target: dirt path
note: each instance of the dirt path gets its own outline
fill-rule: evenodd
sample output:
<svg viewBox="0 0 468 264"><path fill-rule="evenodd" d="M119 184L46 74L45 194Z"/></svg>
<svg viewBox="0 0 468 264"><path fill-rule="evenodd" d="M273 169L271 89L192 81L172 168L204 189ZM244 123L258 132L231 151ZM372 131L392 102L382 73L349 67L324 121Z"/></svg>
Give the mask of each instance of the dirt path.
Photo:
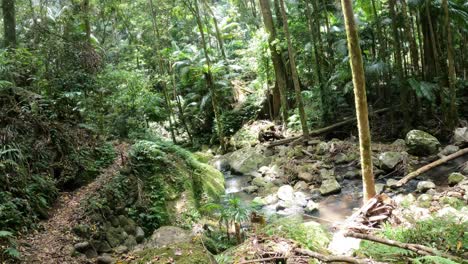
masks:
<svg viewBox="0 0 468 264"><path fill-rule="evenodd" d="M73 245L78 242L76 236L72 233L71 228L77 224L83 222L84 214L83 208L80 207L81 202L95 193L103 186L107 184L110 180L119 170L122 166L122 162L120 153L127 153L128 145L124 143L116 146L118 156L112 165L107 168L92 182L72 192L65 192L61 193L54 207L51 211L51 217L40 224L41 230L33 233L20 240L20 251L23 259L22 263L60 264L83 263L92 263L84 257L72 257Z"/></svg>

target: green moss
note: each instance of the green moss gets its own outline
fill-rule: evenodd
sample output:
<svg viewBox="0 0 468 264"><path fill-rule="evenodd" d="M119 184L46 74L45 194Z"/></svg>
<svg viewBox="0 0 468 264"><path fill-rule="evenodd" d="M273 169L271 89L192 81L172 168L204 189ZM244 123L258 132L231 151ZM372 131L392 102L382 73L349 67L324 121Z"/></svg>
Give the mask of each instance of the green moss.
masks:
<svg viewBox="0 0 468 264"><path fill-rule="evenodd" d="M155 249L151 249L145 250L138 254L137 260L132 261L126 263L143 264L147 263L160 264L172 263L183 264L191 264L195 263L200 264L211 264L212 262L209 256L205 250L200 244L196 243L178 243L166 247Z"/></svg>

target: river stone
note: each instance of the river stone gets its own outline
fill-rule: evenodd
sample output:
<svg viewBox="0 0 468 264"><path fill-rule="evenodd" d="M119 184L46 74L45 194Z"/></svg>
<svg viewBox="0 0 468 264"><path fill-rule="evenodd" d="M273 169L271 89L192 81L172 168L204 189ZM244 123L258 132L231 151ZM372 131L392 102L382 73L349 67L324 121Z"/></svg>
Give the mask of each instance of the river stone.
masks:
<svg viewBox="0 0 468 264"><path fill-rule="evenodd" d="M361 176L361 171L357 169L354 169L347 171L344 176L345 179L359 179Z"/></svg>
<svg viewBox="0 0 468 264"><path fill-rule="evenodd" d="M386 183L386 186L390 188L394 188L397 187L398 180L392 179L388 179Z"/></svg>
<svg viewBox="0 0 468 264"><path fill-rule="evenodd" d="M99 264L114 264L115 262L115 261L111 256L107 255L101 255L103 256L98 256L96 260L96 263Z"/></svg>
<svg viewBox="0 0 468 264"><path fill-rule="evenodd" d="M447 145L439 154L443 156L447 156L452 154L456 152L460 149L458 146L452 145Z"/></svg>
<svg viewBox="0 0 468 264"><path fill-rule="evenodd" d="M172 244L179 243L187 243L191 241L191 236L190 232L181 228L172 226L163 226L154 231L151 237L150 237L145 245L145 248L158 248Z"/></svg>
<svg viewBox="0 0 468 264"><path fill-rule="evenodd" d="M325 195L337 193L341 191L341 186L334 178L332 179L327 179L323 181L319 190L320 190L321 195Z"/></svg>
<svg viewBox="0 0 468 264"><path fill-rule="evenodd" d="M124 246L125 245L121 245L119 246L115 248L114 247L114 251L115 253L120 255L121 254L127 253L129 251L128 247Z"/></svg>
<svg viewBox="0 0 468 264"><path fill-rule="evenodd" d="M124 244L127 248L131 250L138 244L134 236L132 235L131 235L125 240Z"/></svg>
<svg viewBox="0 0 468 264"><path fill-rule="evenodd" d="M249 194L251 194L257 191L259 187L254 185L251 186L243 187L242 190L243 191Z"/></svg>
<svg viewBox="0 0 468 264"><path fill-rule="evenodd" d="M307 199L306 195L302 192L295 192L294 195L294 200L295 204L299 206L304 207L307 205Z"/></svg>
<svg viewBox="0 0 468 264"><path fill-rule="evenodd" d="M419 206L425 208L429 208L431 204L432 200L432 196L428 194L423 194L419 196L417 200Z"/></svg>
<svg viewBox="0 0 468 264"><path fill-rule="evenodd" d="M144 231L141 227L137 227L136 230L135 234L135 238L137 242L138 243L144 242L143 241L145 237L145 233Z"/></svg>
<svg viewBox="0 0 468 264"><path fill-rule="evenodd" d="M91 242L94 248L95 248L98 253L107 253L112 251L112 249L107 241L103 240L102 241L96 240L95 240Z"/></svg>
<svg viewBox="0 0 468 264"><path fill-rule="evenodd" d="M260 177L256 177L258 178L254 178L252 181L252 185L259 186L257 187L262 187L266 186L267 182L262 178Z"/></svg>
<svg viewBox="0 0 468 264"><path fill-rule="evenodd" d="M116 247L122 243L126 237L124 233L126 232L121 228L110 227L106 230L105 235L107 240L112 248Z"/></svg>
<svg viewBox="0 0 468 264"><path fill-rule="evenodd" d="M232 153L228 156L228 160L231 167L234 171L244 174L246 174L252 171L257 171L259 167L268 164L271 159L263 155L263 146L259 145L255 147L248 147L240 149Z"/></svg>
<svg viewBox="0 0 468 264"><path fill-rule="evenodd" d="M314 176L311 173L307 172L299 172L298 177L301 180L308 182L312 181Z"/></svg>
<svg viewBox="0 0 468 264"><path fill-rule="evenodd" d="M265 203L268 205L277 203L279 199L278 198L276 194L271 194L267 196L264 199Z"/></svg>
<svg viewBox="0 0 468 264"><path fill-rule="evenodd" d="M329 146L327 142L319 142L321 143L317 144L316 149L316 154L321 155L323 155L327 153L329 149Z"/></svg>
<svg viewBox="0 0 468 264"><path fill-rule="evenodd" d="M212 166L218 170L221 171L229 171L230 169L230 165L228 160L224 157L219 157L221 158L218 158L212 162Z"/></svg>
<svg viewBox="0 0 468 264"><path fill-rule="evenodd" d="M394 141L391 145L401 148L405 148L406 144L404 139L398 139Z"/></svg>
<svg viewBox="0 0 468 264"><path fill-rule="evenodd" d="M91 246L89 242L85 241L86 242L81 242L74 245L74 249L78 252L83 253L85 253L87 249L91 248Z"/></svg>
<svg viewBox="0 0 468 264"><path fill-rule="evenodd" d="M438 139L426 132L419 130L412 130L407 133L405 142L408 149L408 153L417 156L426 156L436 154L440 145Z"/></svg>
<svg viewBox="0 0 468 264"><path fill-rule="evenodd" d="M448 178L448 184L451 186L453 186L461 182L465 179L465 176L460 173L454 172L455 173L451 173Z"/></svg>
<svg viewBox="0 0 468 264"><path fill-rule="evenodd" d="M453 135L452 142L457 145L461 145L465 143L468 143L468 127L464 127L462 128L456 128Z"/></svg>
<svg viewBox="0 0 468 264"><path fill-rule="evenodd" d="M134 220L127 217L123 215L120 215L119 218L120 225L121 225L127 234L134 235L136 230L136 224Z"/></svg>
<svg viewBox="0 0 468 264"><path fill-rule="evenodd" d="M277 194L278 198L284 201L290 201L294 199L294 188L289 185L283 185L278 189Z"/></svg>
<svg viewBox="0 0 468 264"><path fill-rule="evenodd" d="M87 238L91 234L90 230L90 226L89 225L81 224L80 225L74 226L72 229L73 233L82 238Z"/></svg>
<svg viewBox="0 0 468 264"><path fill-rule="evenodd" d="M333 179L335 179L334 172L334 170L321 169L320 172L320 176L322 180Z"/></svg>
<svg viewBox="0 0 468 264"><path fill-rule="evenodd" d="M382 193L385 187L385 184L381 183L377 183L376 185L375 183L375 189L377 194L378 194Z"/></svg>
<svg viewBox="0 0 468 264"><path fill-rule="evenodd" d="M309 200L307 203L307 204L304 210L307 213L312 213L318 210L319 208L319 204L314 202L315 201Z"/></svg>
<svg viewBox="0 0 468 264"><path fill-rule="evenodd" d="M294 189L297 190L304 191L308 190L309 186L305 181L299 181L294 185Z"/></svg>
<svg viewBox="0 0 468 264"><path fill-rule="evenodd" d="M378 157L378 163L380 168L384 170L389 171L393 170L396 166L397 164L403 160L403 156L401 153L397 152L383 152L385 153L381 153Z"/></svg>
<svg viewBox="0 0 468 264"><path fill-rule="evenodd" d="M417 185L417 191L421 192L425 192L431 189L435 189L436 185L433 182L429 181L419 181Z"/></svg>

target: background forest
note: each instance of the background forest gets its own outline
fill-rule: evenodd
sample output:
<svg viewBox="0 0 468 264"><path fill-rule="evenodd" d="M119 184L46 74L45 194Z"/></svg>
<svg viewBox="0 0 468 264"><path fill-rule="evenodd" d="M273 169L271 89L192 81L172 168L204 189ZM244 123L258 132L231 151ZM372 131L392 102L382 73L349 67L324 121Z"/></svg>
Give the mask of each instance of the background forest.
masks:
<svg viewBox="0 0 468 264"><path fill-rule="evenodd" d="M244 126L258 120L271 120L285 136L295 135L335 124L355 115L353 84L341 1L319 0L82 0L2 0L0 66L0 251L0 260L20 257L14 237L26 234L37 227L38 220L48 218L48 211L61 192L74 190L90 182L117 158L131 162L161 162L213 176L213 182L201 184L194 179L194 196L201 201L207 197L219 197L217 174L204 166L203 157L194 158L179 146L195 151L211 148L216 155L231 152L239 147L234 135ZM356 0L353 4L365 74L372 140L388 143L403 137L412 129L420 129L438 137L443 142L448 142L455 128L466 125L468 113L468 2L461 0ZM154 216L145 209L133 207L130 216L149 225L143 227L146 232L152 231L170 219L170 214ZM161 173L163 167L141 165L121 174L151 175ZM357 128L336 129L326 134L327 139L357 137ZM185 179L177 177L168 182L150 182L156 186L182 186ZM124 146L114 147L110 141L137 142L128 156ZM169 146L154 138L166 138L174 144ZM129 183L119 177L117 189ZM157 147L139 140L159 141ZM159 212L161 204L154 204L152 210ZM157 201L169 193L150 198ZM385 114L378 117L372 114L377 111ZM128 180L140 188L140 182Z"/></svg>

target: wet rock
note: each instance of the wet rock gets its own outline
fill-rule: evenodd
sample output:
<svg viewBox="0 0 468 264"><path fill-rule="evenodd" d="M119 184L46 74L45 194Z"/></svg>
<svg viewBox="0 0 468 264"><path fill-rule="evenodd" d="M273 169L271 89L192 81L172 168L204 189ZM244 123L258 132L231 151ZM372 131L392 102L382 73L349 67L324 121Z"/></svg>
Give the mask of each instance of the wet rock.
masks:
<svg viewBox="0 0 468 264"><path fill-rule="evenodd" d="M309 185L304 181L298 181L294 186L294 190L305 191L307 191L309 187Z"/></svg>
<svg viewBox="0 0 468 264"><path fill-rule="evenodd" d="M429 208L431 205L432 199L432 195L427 194L423 194L419 196L417 200L419 206L425 208Z"/></svg>
<svg viewBox="0 0 468 264"><path fill-rule="evenodd" d="M230 166L229 162L226 158L222 157L216 159L212 162L212 166L218 170L221 171L229 171L231 169Z"/></svg>
<svg viewBox="0 0 468 264"><path fill-rule="evenodd" d="M452 142L456 145L461 145L467 143L468 143L468 127L464 127L462 128L456 128L453 135Z"/></svg>
<svg viewBox="0 0 468 264"><path fill-rule="evenodd" d="M295 192L294 195L294 200L295 204L299 206L304 207L307 205L307 196L302 192Z"/></svg>
<svg viewBox="0 0 468 264"><path fill-rule="evenodd" d="M391 145L396 146L403 149L406 147L406 144L404 139L398 139L394 141Z"/></svg>
<svg viewBox="0 0 468 264"><path fill-rule="evenodd" d="M299 172L298 177L299 179L307 182L311 182L312 181L314 177L311 173L307 172Z"/></svg>
<svg viewBox="0 0 468 264"><path fill-rule="evenodd" d="M457 146L453 145L449 145L445 147L439 154L443 156L447 156L456 152L459 151L460 148Z"/></svg>
<svg viewBox="0 0 468 264"><path fill-rule="evenodd" d="M191 242L191 236L190 232L181 228L172 226L163 226L154 231L152 235L148 240L145 245L146 248L157 248L165 246L176 243Z"/></svg>
<svg viewBox="0 0 468 264"><path fill-rule="evenodd" d="M279 199L278 198L276 194L272 194L267 196L264 198L265 203L268 205L277 203Z"/></svg>
<svg viewBox="0 0 468 264"><path fill-rule="evenodd" d="M228 156L228 160L231 168L235 171L244 174L246 174L252 171L257 171L259 167L269 163L272 159L270 157L266 157L263 153L264 147L260 145L254 147L248 147L240 149L232 153Z"/></svg>
<svg viewBox="0 0 468 264"><path fill-rule="evenodd" d="M138 243L144 242L143 241L145 237L145 233L144 231L141 227L137 227L136 230L135 234L135 238L137 242Z"/></svg>
<svg viewBox="0 0 468 264"><path fill-rule="evenodd" d="M111 256L107 255L101 255L103 256L98 256L96 260L96 263L99 264L114 264L115 262L115 261Z"/></svg>
<svg viewBox="0 0 468 264"><path fill-rule="evenodd" d="M261 178L262 176L262 174L256 171L251 171L253 172L248 172L250 173L246 174L248 176L252 176L254 178Z"/></svg>
<svg viewBox="0 0 468 264"><path fill-rule="evenodd" d="M466 163L462 164L460 171L461 173L468 176L468 162L464 162Z"/></svg>
<svg viewBox="0 0 468 264"><path fill-rule="evenodd" d="M242 190L243 191L249 194L251 194L257 191L259 187L254 185L251 186L243 187Z"/></svg>
<svg viewBox="0 0 468 264"><path fill-rule="evenodd" d="M346 154L342 153L338 153L335 157L335 163L338 164L344 164L348 162L348 156Z"/></svg>
<svg viewBox="0 0 468 264"><path fill-rule="evenodd" d="M412 130L407 133L405 142L408 149L408 153L418 156L426 156L436 154L440 145L438 139L426 132L419 130Z"/></svg>
<svg viewBox="0 0 468 264"><path fill-rule="evenodd" d="M384 170L389 171L393 170L396 166L397 164L403 160L403 156L401 153L397 152L383 152L385 153L381 153L378 157L378 163L380 168Z"/></svg>
<svg viewBox="0 0 468 264"><path fill-rule="evenodd" d="M361 171L357 169L353 169L348 171L347 171L344 176L345 179L351 179L349 180L355 179L359 179L361 176Z"/></svg>
<svg viewBox="0 0 468 264"><path fill-rule="evenodd" d="M315 201L309 200L307 203L307 204L304 210L307 213L312 213L318 210L319 208L319 204L314 202Z"/></svg>
<svg viewBox="0 0 468 264"><path fill-rule="evenodd" d="M433 182L429 181L419 181L417 185L417 191L420 192L425 192L431 189L435 189L436 185Z"/></svg>
<svg viewBox="0 0 468 264"><path fill-rule="evenodd" d="M278 189L277 194L278 198L284 201L290 201L294 199L294 188L289 185L283 185Z"/></svg>
<svg viewBox="0 0 468 264"><path fill-rule="evenodd" d="M320 176L322 180L333 179L335 179L334 170L321 169L320 172Z"/></svg>
<svg viewBox="0 0 468 264"><path fill-rule="evenodd" d="M456 173L451 173L448 178L448 184L451 186L453 186L461 182L465 179L465 176L463 174L454 172Z"/></svg>
<svg viewBox="0 0 468 264"><path fill-rule="evenodd" d="M327 195L337 193L341 191L341 185L336 181L337 180L333 178L331 179L327 179L323 181L319 190L320 190L321 195Z"/></svg>

